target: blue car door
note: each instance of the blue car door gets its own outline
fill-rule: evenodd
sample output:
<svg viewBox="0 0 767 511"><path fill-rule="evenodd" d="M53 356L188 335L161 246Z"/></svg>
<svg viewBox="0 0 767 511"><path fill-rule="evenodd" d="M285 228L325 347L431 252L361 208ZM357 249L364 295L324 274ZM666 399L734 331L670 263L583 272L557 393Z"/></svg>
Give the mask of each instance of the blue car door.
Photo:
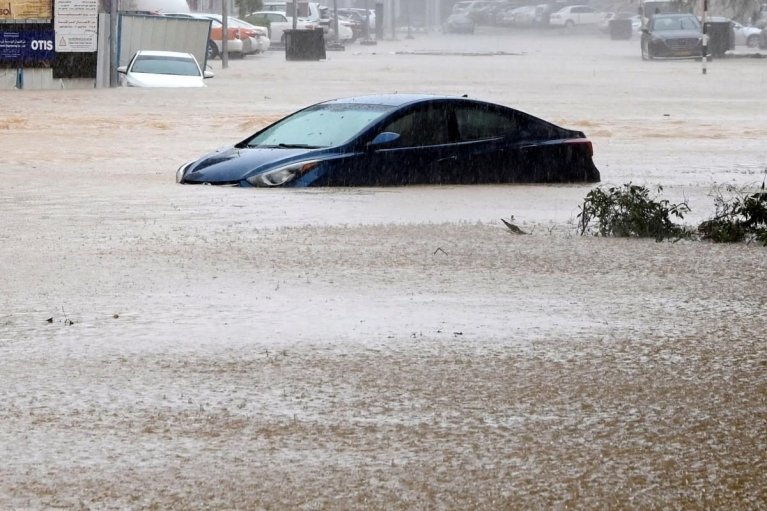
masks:
<svg viewBox="0 0 767 511"><path fill-rule="evenodd" d="M546 143L556 137L556 127L511 109L502 109L479 103L466 103L455 107L454 111L456 127L458 134L457 152L458 160L456 165L460 170L462 183L497 183L542 181L552 165L556 165L555 147Z"/></svg>
<svg viewBox="0 0 767 511"><path fill-rule="evenodd" d="M455 140L454 129L451 129L452 115L447 103L436 102L418 106L401 114L382 127L378 132L397 133L399 137L391 143L369 148L360 158L355 167L356 180L361 179L372 185L440 184L454 182L459 158Z"/></svg>

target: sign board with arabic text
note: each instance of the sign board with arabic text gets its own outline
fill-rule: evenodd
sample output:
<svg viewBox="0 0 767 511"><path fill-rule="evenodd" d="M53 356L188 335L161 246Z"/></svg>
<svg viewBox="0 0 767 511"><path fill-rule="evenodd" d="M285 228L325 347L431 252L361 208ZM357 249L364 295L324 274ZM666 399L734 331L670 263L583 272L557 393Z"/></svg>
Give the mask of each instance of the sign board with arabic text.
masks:
<svg viewBox="0 0 767 511"><path fill-rule="evenodd" d="M2 31L3 25L0 25L0 62L11 62L19 65L32 62L51 62L55 58L53 41L54 33L50 30L16 30Z"/></svg>
<svg viewBox="0 0 767 511"><path fill-rule="evenodd" d="M55 52L97 52L98 18L98 0L56 0L54 6Z"/></svg>
<svg viewBox="0 0 767 511"><path fill-rule="evenodd" d="M52 17L52 0L0 0L0 22L9 22L31 20L50 20Z"/></svg>

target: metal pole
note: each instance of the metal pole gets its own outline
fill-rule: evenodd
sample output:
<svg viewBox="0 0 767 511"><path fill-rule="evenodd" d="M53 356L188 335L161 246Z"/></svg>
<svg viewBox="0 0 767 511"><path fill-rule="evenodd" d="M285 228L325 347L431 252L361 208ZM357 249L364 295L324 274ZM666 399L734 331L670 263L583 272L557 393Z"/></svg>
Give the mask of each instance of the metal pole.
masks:
<svg viewBox="0 0 767 511"><path fill-rule="evenodd" d="M118 4L119 0L111 0L110 5L110 14L109 49L110 53L109 64L109 87L117 87L119 84L119 80L117 70L118 65L117 58L118 34Z"/></svg>
<svg viewBox="0 0 767 511"><path fill-rule="evenodd" d="M222 52L221 56L222 60L222 68L228 68L229 59L228 50L228 38L229 34L228 27L228 0L222 0Z"/></svg>
<svg viewBox="0 0 767 511"><path fill-rule="evenodd" d="M391 30L391 37L393 41L397 41L397 17L399 14L401 9L400 0L395 4L395 0L388 0L389 9L389 15L388 19L389 27ZM378 23L378 20L375 21Z"/></svg>
<svg viewBox="0 0 767 511"><path fill-rule="evenodd" d="M702 22L703 26L702 33L703 31L702 40L702 74L707 74L707 67L706 69L707 61L708 45L707 22L707 18L708 0L703 0L703 7Z"/></svg>
<svg viewBox="0 0 767 511"><path fill-rule="evenodd" d="M365 26L363 32L364 39L366 40L370 39L370 11L369 7L368 0L365 0L364 5L366 14L365 19Z"/></svg>
<svg viewBox="0 0 767 511"><path fill-rule="evenodd" d="M399 1L396 5L394 0L388 0L389 12L387 19L387 21L391 30L391 34L392 40L397 40L396 33L396 17L399 12Z"/></svg>
<svg viewBox="0 0 767 511"><path fill-rule="evenodd" d="M411 27L411 0L404 0L406 1L407 9L406 13L407 23L407 32L406 39L412 39L414 38L412 34Z"/></svg>
<svg viewBox="0 0 767 511"><path fill-rule="evenodd" d="M333 0L333 18L334 42L337 46L340 42L339 31L339 23L337 5L337 0Z"/></svg>

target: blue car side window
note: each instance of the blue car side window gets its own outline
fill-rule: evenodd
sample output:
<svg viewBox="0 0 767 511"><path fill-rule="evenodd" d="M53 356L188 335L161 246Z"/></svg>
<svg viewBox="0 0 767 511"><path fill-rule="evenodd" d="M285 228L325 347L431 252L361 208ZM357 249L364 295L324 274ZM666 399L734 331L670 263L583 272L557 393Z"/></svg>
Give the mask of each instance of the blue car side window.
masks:
<svg viewBox="0 0 767 511"><path fill-rule="evenodd" d="M496 111L478 107L470 106L466 107L456 107L455 114L459 136L461 141L471 141L502 137L507 137L516 138L521 135L519 132L518 120L504 112Z"/></svg>
<svg viewBox="0 0 767 511"><path fill-rule="evenodd" d="M445 144L451 142L448 130L448 110L438 105L430 105L430 106L413 111L395 120L384 127L381 131L397 133L401 136L394 143L394 147L416 147Z"/></svg>

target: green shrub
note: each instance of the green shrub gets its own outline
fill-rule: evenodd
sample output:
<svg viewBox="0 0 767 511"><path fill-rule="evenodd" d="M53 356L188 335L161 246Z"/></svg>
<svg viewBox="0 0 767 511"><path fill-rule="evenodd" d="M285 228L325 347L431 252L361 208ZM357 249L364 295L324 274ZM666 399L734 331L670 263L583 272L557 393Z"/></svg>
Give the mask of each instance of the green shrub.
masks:
<svg viewBox="0 0 767 511"><path fill-rule="evenodd" d="M684 227L674 224L670 217L681 219L690 211L686 202L679 204L671 204L666 200L658 200L657 195L662 191L662 187L658 185L656 194L652 194L647 187L627 183L620 187L598 187L590 191L579 208L582 212L578 213L580 234L593 233L603 236L628 237L651 237L658 241L669 238L681 238L688 234Z"/></svg>
<svg viewBox="0 0 767 511"><path fill-rule="evenodd" d="M726 197L719 191L715 196L716 213L713 218L700 223L698 228L701 238L718 243L728 243L746 241L755 241L767 246L767 194L762 183L762 191L749 194L731 189L727 189L733 195Z"/></svg>

